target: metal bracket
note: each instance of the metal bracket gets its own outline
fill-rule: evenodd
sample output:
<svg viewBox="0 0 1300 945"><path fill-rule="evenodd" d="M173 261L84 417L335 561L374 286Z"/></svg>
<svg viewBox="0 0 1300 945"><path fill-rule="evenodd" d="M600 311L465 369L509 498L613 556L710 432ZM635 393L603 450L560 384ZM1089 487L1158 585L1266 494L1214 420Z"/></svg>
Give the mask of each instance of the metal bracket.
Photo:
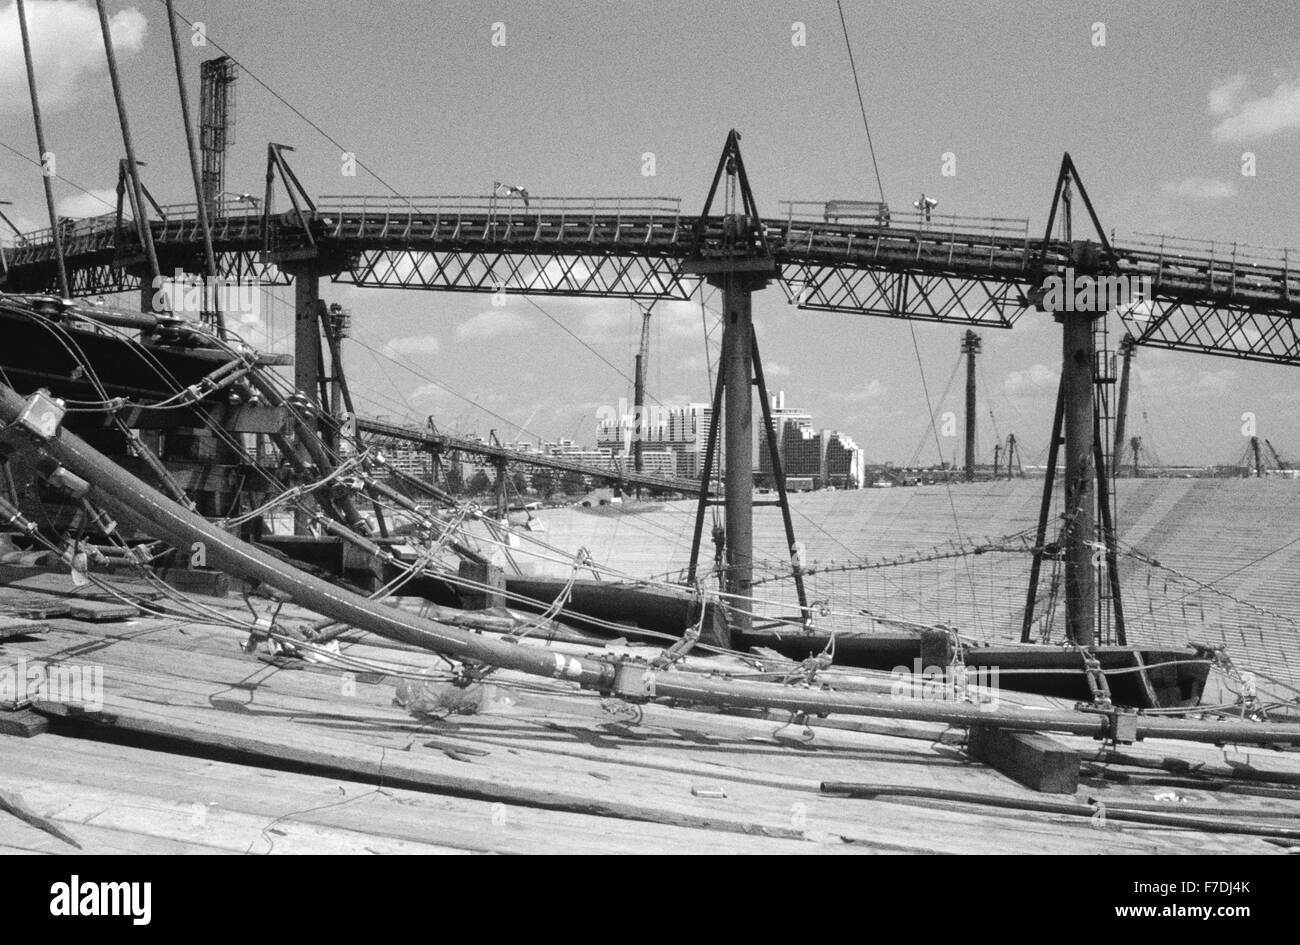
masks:
<svg viewBox="0 0 1300 945"><path fill-rule="evenodd" d="M1094 705L1080 704L1075 707L1080 711L1101 715L1106 721L1105 729L1096 736L1097 739L1115 745L1132 744L1138 740L1137 729L1138 714L1134 711L1126 711L1113 707L1102 709Z"/></svg>
<svg viewBox="0 0 1300 945"><path fill-rule="evenodd" d="M621 661L615 667L615 672L611 693L631 703L644 702L655 698L656 682L656 670L645 662Z"/></svg>
<svg viewBox="0 0 1300 945"><path fill-rule="evenodd" d="M48 389L42 388L27 398L26 403L12 424L28 432L41 443L57 436L66 412L65 403L52 395Z"/></svg>

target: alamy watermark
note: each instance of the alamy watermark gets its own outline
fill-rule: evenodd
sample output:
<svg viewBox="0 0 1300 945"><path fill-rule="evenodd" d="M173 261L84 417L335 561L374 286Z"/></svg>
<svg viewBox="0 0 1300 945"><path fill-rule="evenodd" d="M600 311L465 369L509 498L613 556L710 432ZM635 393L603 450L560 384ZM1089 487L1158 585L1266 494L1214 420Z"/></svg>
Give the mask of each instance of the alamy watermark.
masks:
<svg viewBox="0 0 1300 945"><path fill-rule="evenodd" d="M260 301L261 283L255 279L204 278L177 268L171 278L160 274L153 279L151 285L154 290L152 302L154 311L168 311L178 314L199 314L216 310L245 319L256 319L260 314Z"/></svg>
<svg viewBox="0 0 1300 945"><path fill-rule="evenodd" d="M1071 267L1066 267L1060 275L1054 274L1044 279L1041 309L1054 312L1082 312L1103 313L1118 309L1126 310L1154 297L1153 279L1148 275L1080 275Z"/></svg>
<svg viewBox="0 0 1300 945"><path fill-rule="evenodd" d="M985 666L969 667L963 664L937 665L924 665L920 657L914 659L911 666L898 665L891 672L890 698L902 700L913 700L975 703L983 710L993 711L1000 703L1000 675L998 666Z"/></svg>
<svg viewBox="0 0 1300 945"><path fill-rule="evenodd" d="M72 874L68 882L58 882L51 885L50 915L58 917L105 917L110 916L129 917L135 926L149 925L151 920L152 882L95 882L83 881L78 874Z"/></svg>
<svg viewBox="0 0 1300 945"><path fill-rule="evenodd" d="M596 410L596 418L604 428L615 430L622 436L624 450L630 450L632 442L654 440L653 432L663 428L671 421L674 411L667 407L656 405L631 406L625 398L620 398L617 406L603 405Z"/></svg>
<svg viewBox="0 0 1300 945"><path fill-rule="evenodd" d="M96 665L28 663L26 659L20 659L17 663L0 666L0 705L21 705L35 701L54 702L79 705L90 711L99 711L103 706L103 666Z"/></svg>

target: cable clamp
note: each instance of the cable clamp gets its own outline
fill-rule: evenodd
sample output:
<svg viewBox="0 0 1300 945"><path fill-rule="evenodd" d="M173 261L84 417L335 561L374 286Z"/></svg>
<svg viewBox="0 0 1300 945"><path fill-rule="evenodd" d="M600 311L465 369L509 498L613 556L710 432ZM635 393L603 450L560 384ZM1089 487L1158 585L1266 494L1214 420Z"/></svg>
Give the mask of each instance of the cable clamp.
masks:
<svg viewBox="0 0 1300 945"><path fill-rule="evenodd" d="M633 659L624 659L615 664L613 681L610 691L612 695L634 704L652 700L656 697L656 670L649 664L641 660Z"/></svg>
<svg viewBox="0 0 1300 945"><path fill-rule="evenodd" d="M1106 722L1104 729L1095 737L1112 745L1124 745L1131 744L1138 740L1137 728L1138 716L1136 710L1126 710L1111 706L1105 708L1081 703L1075 706L1078 711L1100 715Z"/></svg>

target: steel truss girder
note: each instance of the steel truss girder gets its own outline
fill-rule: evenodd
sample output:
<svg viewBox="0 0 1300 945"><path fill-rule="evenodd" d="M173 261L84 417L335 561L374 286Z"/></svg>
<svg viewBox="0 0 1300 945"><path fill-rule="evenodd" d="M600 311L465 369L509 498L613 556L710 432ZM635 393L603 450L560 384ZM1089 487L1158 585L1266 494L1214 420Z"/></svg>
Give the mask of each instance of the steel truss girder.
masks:
<svg viewBox="0 0 1300 945"><path fill-rule="evenodd" d="M81 268L68 267L69 288L73 297L91 296L132 291L139 289L142 283L141 277L129 273L126 269L111 263L105 263ZM57 285L52 283L45 290L57 293Z"/></svg>
<svg viewBox="0 0 1300 945"><path fill-rule="evenodd" d="M463 250L447 251L400 249L363 251L349 268L335 276L333 281L352 283L361 287L384 287L443 291L650 299L690 299L698 280L680 272L680 261L669 257L591 252L581 254Z"/></svg>
<svg viewBox="0 0 1300 945"><path fill-rule="evenodd" d="M136 268L112 260L91 265L70 266L68 270L72 297L83 297L137 291L144 281ZM218 270L221 278L228 281L255 281L264 286L289 285L292 278L269 261L264 261L259 251L222 252L217 255ZM193 276L202 276L201 259L194 259L179 267ZM163 278L172 278L176 268L164 253L162 257ZM49 281L37 291L57 294L58 288L51 268Z"/></svg>
<svg viewBox="0 0 1300 945"><path fill-rule="evenodd" d="M1028 306L1021 283L966 274L847 267L833 264L786 263L781 266L780 282L789 302L802 309L979 325L987 327L1010 328Z"/></svg>
<svg viewBox="0 0 1300 945"><path fill-rule="evenodd" d="M1241 305L1200 303L1160 297L1121 312L1121 318L1138 344L1278 364L1300 364L1300 335L1295 314L1279 310L1258 310Z"/></svg>
<svg viewBox="0 0 1300 945"><path fill-rule="evenodd" d="M243 251L241 252L217 253L218 272L221 278L226 280L255 281L263 285L289 285L293 278L269 260L259 251Z"/></svg>

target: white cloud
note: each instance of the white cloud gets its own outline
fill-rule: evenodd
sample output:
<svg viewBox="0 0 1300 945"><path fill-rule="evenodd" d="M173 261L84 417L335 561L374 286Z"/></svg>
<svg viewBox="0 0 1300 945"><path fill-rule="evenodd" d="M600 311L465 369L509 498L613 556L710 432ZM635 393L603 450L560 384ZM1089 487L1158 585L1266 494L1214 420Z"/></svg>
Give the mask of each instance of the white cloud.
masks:
<svg viewBox="0 0 1300 945"><path fill-rule="evenodd" d="M431 383L425 383L417 386L408 394L407 398L413 405L427 409L434 405L444 405L457 402L456 398L441 386Z"/></svg>
<svg viewBox="0 0 1300 945"><path fill-rule="evenodd" d="M878 400L887 394L888 390L887 386L877 379L873 379L861 388L850 393L848 399L854 402L862 402Z"/></svg>
<svg viewBox="0 0 1300 945"><path fill-rule="evenodd" d="M117 197L115 189L100 189L85 193L79 192L59 200L56 205L56 211L59 216L74 218L94 217L116 212L116 203ZM123 219L133 219L128 201L123 202Z"/></svg>
<svg viewBox="0 0 1300 945"><path fill-rule="evenodd" d="M1165 193L1195 199L1220 199L1235 196L1238 190L1232 183L1214 179L1192 176L1176 181L1170 181L1164 184L1162 189Z"/></svg>
<svg viewBox="0 0 1300 945"><path fill-rule="evenodd" d="M1269 94L1247 99L1242 97L1245 84L1244 80L1237 86L1231 85L1236 79L1211 91L1209 102L1210 114L1221 119L1211 132L1216 141L1233 141L1267 136L1289 128L1300 127L1300 80L1289 79L1281 81Z"/></svg>
<svg viewBox="0 0 1300 945"><path fill-rule="evenodd" d="M657 325L664 338L699 340L703 337L705 320L711 327L717 317L711 313L705 313L705 319L701 318L701 310L698 302L693 301L673 300L660 302L653 308L651 318L652 331Z"/></svg>
<svg viewBox="0 0 1300 945"><path fill-rule="evenodd" d="M384 353L391 356L409 355L422 356L430 356L437 355L442 347L436 336L428 335L419 335L394 338L385 343L383 347Z"/></svg>
<svg viewBox="0 0 1300 945"><path fill-rule="evenodd" d="M1208 109L1210 114L1214 116L1223 116L1231 113L1245 90L1249 78L1243 74L1237 74L1225 80L1212 88L1208 96Z"/></svg>
<svg viewBox="0 0 1300 945"><path fill-rule="evenodd" d="M872 379L859 388L852 388L842 391L835 391L826 395L826 399L839 403L854 405L879 400L888 393L888 387L877 379Z"/></svg>
<svg viewBox="0 0 1300 945"><path fill-rule="evenodd" d="M698 302L685 300L664 300L656 303L651 311L650 325L651 339L669 343L685 340L698 342L703 336L703 323ZM630 309L624 304L613 309L604 307L586 312L582 321L582 332L586 337L607 340L624 337L629 331L634 340L638 338L641 324L639 311ZM716 316L706 312L710 326L716 320Z"/></svg>
<svg viewBox="0 0 1300 945"><path fill-rule="evenodd" d="M1025 369L1008 373L1003 382L1004 392L1009 396L1032 396L1053 390L1058 386L1059 380L1058 372L1040 363Z"/></svg>
<svg viewBox="0 0 1300 945"><path fill-rule="evenodd" d="M501 309L489 309L471 317L466 321L457 326L456 333L459 339L480 339L493 338L509 333L527 331L528 321L521 315Z"/></svg>
<svg viewBox="0 0 1300 945"><path fill-rule="evenodd" d="M106 56L97 13L93 4L79 0L28 0L25 7L42 110L53 111L77 101L85 90L101 86L94 78L107 73ZM0 7L0 112L26 112L30 106L25 64L15 2ZM147 19L137 8L131 6L108 17L116 56L126 58L141 50L147 30Z"/></svg>
<svg viewBox="0 0 1300 945"><path fill-rule="evenodd" d="M791 369L785 365L775 361L766 362L762 365L765 378L772 377L788 377L792 375Z"/></svg>

